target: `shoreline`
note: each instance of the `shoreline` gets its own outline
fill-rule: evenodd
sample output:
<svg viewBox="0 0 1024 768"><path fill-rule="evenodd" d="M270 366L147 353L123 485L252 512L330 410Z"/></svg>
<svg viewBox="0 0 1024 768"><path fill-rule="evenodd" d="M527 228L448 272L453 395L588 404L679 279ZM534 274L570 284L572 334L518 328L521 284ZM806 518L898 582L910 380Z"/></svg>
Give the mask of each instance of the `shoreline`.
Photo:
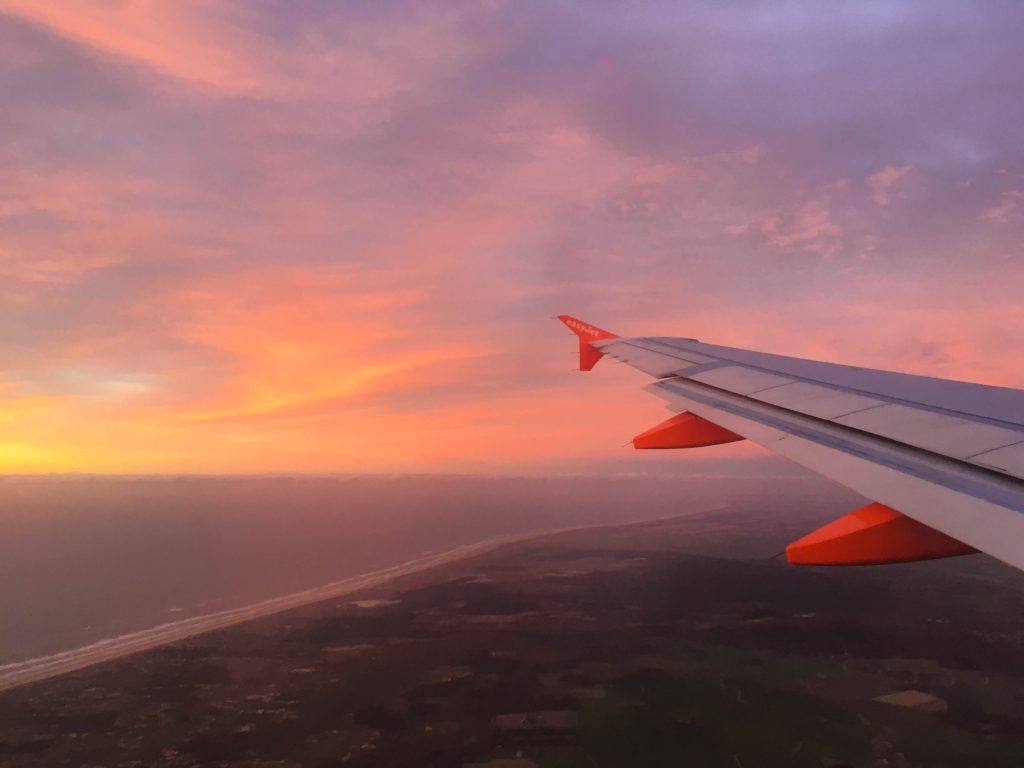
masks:
<svg viewBox="0 0 1024 768"><path fill-rule="evenodd" d="M148 650L196 635L202 634L318 602L344 596L360 590L381 585L391 580L490 551L504 545L547 534L543 532L492 538L459 547L298 592L264 600L245 606L167 623L116 637L103 639L79 648L0 666L0 692Z"/></svg>
<svg viewBox="0 0 1024 768"><path fill-rule="evenodd" d="M167 623L111 638L106 638L78 648L0 666L0 692L5 691L132 655L188 638L290 610L347 595L366 589L383 585L393 580L494 551L504 546L575 531L645 525L713 511L719 508L695 510L678 515L634 522L575 526L494 537L402 563L286 595L260 601L250 605Z"/></svg>

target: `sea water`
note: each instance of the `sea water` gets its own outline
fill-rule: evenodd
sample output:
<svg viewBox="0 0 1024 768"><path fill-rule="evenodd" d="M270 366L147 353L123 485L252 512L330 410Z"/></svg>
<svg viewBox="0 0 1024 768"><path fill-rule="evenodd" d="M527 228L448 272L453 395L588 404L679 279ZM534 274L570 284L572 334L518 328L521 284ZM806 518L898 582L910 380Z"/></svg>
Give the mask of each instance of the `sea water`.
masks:
<svg viewBox="0 0 1024 768"><path fill-rule="evenodd" d="M0 480L0 665L9 665L176 622L232 610L496 537L567 527L632 522L694 512L719 504L744 486L721 478L583 477L534 478L432 477L372 477L152 478L7 478Z"/></svg>

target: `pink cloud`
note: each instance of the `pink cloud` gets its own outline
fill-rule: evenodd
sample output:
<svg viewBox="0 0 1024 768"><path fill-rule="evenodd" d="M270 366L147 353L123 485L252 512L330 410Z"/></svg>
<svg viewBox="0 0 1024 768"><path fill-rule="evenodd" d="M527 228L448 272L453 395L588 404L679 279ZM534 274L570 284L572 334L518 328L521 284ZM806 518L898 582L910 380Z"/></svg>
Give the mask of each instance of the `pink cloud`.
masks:
<svg viewBox="0 0 1024 768"><path fill-rule="evenodd" d="M998 204L987 209L977 216L979 220L1001 224L1005 224L1017 216L1019 203L1024 194L1017 190L1011 190L1003 193Z"/></svg>
<svg viewBox="0 0 1024 768"><path fill-rule="evenodd" d="M0 9L52 30L56 33L114 56L149 67L156 71L203 86L231 91L246 91L263 85L273 73L265 71L252 48L259 39L244 29L244 18L226 2L200 3L187 0L171 3L132 3L99 4L76 0L60 3L39 3L28 0L2 0Z"/></svg>
<svg viewBox="0 0 1024 768"><path fill-rule="evenodd" d="M1020 347L1017 192L1001 195L1009 177L951 151L901 108L923 85L860 75L823 36L846 34L816 21L813 41L792 28L785 61L750 56L751 40L772 43L777 33L754 24L734 39L736 16L714 5L644 26L644 14L551 5L510 13L498 5L259 6L246 3L44 4L8 0L0 31L26 41L11 64L0 156L7 170L0 196L0 418L12 440L0 452L11 468L134 470L447 470L651 465L618 446L664 416L660 403L640 391L643 375L606 363L589 376L574 373L573 343L549 317L565 310L622 333L685 335L734 346L1009 385L1024 382L1014 349ZM1017 173L998 121L975 143ZM997 111L1006 103L998 87L966 89ZM913 108L945 114L949 100L923 94ZM928 15L891 33L917 38L928 31ZM756 456L753 448L733 445L711 456ZM954 133L966 129L931 118L923 122Z"/></svg>
<svg viewBox="0 0 1024 768"><path fill-rule="evenodd" d="M869 198L875 203L881 206L885 206L889 204L894 196L899 194L899 187L901 183L914 169L910 164L902 166L887 166L869 177L867 181L870 192Z"/></svg>

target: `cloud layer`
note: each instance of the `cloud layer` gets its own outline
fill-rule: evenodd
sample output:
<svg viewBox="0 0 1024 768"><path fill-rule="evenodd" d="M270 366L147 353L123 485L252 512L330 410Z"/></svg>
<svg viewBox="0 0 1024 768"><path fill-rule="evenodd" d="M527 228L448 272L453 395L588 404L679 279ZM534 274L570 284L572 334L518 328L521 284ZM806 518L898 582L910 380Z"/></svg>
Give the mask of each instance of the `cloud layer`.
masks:
<svg viewBox="0 0 1024 768"><path fill-rule="evenodd" d="M695 336L710 342L1021 387L1024 202L1023 102L1016 98L1024 60L1018 41L1024 8L1008 3L863 2L828 6L815 3L331 3L321 2L41 3L0 0L0 427L0 466L7 471L543 471L648 465L616 447L663 415L636 387L643 378L617 366L574 377L571 342L549 318L566 311L621 332ZM712 458L756 455L736 446L711 451Z"/></svg>

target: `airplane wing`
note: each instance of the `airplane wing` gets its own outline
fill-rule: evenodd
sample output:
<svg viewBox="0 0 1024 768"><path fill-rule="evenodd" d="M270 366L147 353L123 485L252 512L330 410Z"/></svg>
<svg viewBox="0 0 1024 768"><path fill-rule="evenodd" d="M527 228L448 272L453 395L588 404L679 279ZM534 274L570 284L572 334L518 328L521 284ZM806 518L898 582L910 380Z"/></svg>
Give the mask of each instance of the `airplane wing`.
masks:
<svg viewBox="0 0 1024 768"><path fill-rule="evenodd" d="M558 316L579 338L580 370L590 370L604 356L615 358L655 378L645 389L664 400L675 416L633 438L638 449L690 448L748 439L875 500L788 546L788 561L799 564L842 565L906 562L982 551L1024 571L1024 390L998 387L827 363L714 345L687 338L649 337L623 338L569 316Z"/></svg>

